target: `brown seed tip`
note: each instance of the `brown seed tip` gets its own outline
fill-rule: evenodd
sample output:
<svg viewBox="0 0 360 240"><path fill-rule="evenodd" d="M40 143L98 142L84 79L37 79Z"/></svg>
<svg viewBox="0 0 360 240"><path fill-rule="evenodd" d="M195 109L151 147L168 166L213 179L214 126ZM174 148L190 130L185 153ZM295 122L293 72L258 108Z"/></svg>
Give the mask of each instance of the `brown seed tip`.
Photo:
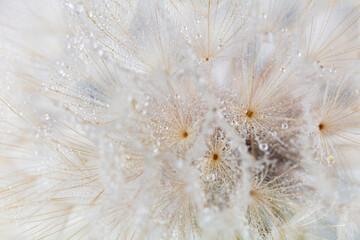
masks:
<svg viewBox="0 0 360 240"><path fill-rule="evenodd" d="M256 195L256 191L252 190L251 189L249 194L252 198L253 197Z"/></svg>
<svg viewBox="0 0 360 240"><path fill-rule="evenodd" d="M251 110L247 110L246 112L246 116L249 118L251 118L254 114Z"/></svg>
<svg viewBox="0 0 360 240"><path fill-rule="evenodd" d="M184 131L186 132L183 132L183 137L186 138L188 137L188 132Z"/></svg>
<svg viewBox="0 0 360 240"><path fill-rule="evenodd" d="M212 158L214 159L212 160L216 160L215 161L219 159L219 158L218 154L213 154Z"/></svg>

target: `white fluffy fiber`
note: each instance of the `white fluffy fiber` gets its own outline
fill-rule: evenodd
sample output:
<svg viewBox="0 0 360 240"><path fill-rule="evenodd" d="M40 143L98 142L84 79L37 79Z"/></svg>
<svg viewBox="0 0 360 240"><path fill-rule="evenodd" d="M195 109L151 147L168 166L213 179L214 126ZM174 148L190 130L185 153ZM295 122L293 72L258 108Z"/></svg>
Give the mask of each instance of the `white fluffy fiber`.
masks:
<svg viewBox="0 0 360 240"><path fill-rule="evenodd" d="M137 239L184 239L360 239L360 158L360 79L359 75L360 53L360 6L357 0L70 0L0 0L0 239Z"/></svg>

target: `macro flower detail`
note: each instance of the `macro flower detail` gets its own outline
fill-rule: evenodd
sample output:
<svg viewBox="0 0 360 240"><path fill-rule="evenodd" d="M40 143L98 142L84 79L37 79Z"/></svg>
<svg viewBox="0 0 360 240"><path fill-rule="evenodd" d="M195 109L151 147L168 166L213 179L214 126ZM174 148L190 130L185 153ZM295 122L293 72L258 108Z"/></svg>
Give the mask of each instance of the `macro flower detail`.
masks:
<svg viewBox="0 0 360 240"><path fill-rule="evenodd" d="M177 148L178 153L184 153L191 145L200 128L207 109L206 105L200 94L189 81L185 81L181 79L176 79L177 82L173 83L169 82L165 88L165 91L158 90L154 90L154 96L160 96L158 97L149 97L150 99L144 104L143 111L143 120L139 120L144 124L149 126L152 134L162 149L166 149Z"/></svg>
<svg viewBox="0 0 360 240"><path fill-rule="evenodd" d="M202 178L205 182L205 195L207 196L209 204L215 204L218 206L226 205L230 194L235 183L235 181L239 180L239 165L238 161L240 161L239 154L233 149L229 143L230 141L221 129L216 128L213 134L210 135L207 141L208 151L204 155L203 159L200 160L199 165Z"/></svg>
<svg viewBox="0 0 360 240"><path fill-rule="evenodd" d="M272 232L276 232L279 236L283 236L282 228L295 212L296 213L301 206L299 199L302 195L311 192L305 188L307 187L299 185L299 179L295 177L291 177L285 180L285 176L295 168L290 168L277 176L274 176L269 179L270 174L267 169L259 175L255 175L252 181L250 192L251 202L247 210L247 217L251 226L258 230L260 235L266 235L270 233L271 238L273 238Z"/></svg>
<svg viewBox="0 0 360 240"><path fill-rule="evenodd" d="M360 6L357 0L69 0L32 0L31 4L22 0L0 1L0 239L43 240L87 239L92 240L155 240L360 239L360 167L358 155L360 148L360 83L358 66L360 58Z"/></svg>
<svg viewBox="0 0 360 240"><path fill-rule="evenodd" d="M287 155L291 153L292 144L288 141L283 141L283 138L290 137L292 138L303 122L301 101L305 96L305 92L298 84L300 80L305 85L308 79L291 67L289 62L278 62L274 53L260 55L264 51L262 46L258 49L251 45L250 51L244 53L244 57L234 60L231 69L231 73L228 84L233 91L229 93L225 92L223 102L223 112L225 117L246 140L253 155L270 150L279 151L284 148ZM275 148L271 148L271 144L279 145ZM278 54L281 53L280 49L279 51L274 51Z"/></svg>
<svg viewBox="0 0 360 240"><path fill-rule="evenodd" d="M346 159L346 155L344 152L344 148L348 147L358 151L358 141L359 115L359 103L358 84L345 76L336 82L331 82L326 85L324 92L325 96L321 99L319 99L319 104L313 111L316 117L317 130L316 131L318 150L318 160L333 164L336 162L344 168L348 168L348 164Z"/></svg>
<svg viewBox="0 0 360 240"><path fill-rule="evenodd" d="M196 1L178 1L168 0L167 2L172 16L174 17L174 21L178 26L185 40L191 47L196 55L198 60L202 62L207 62L214 58L215 59L223 57L223 52L232 47L235 43L241 39L241 32L245 25L244 13L242 13L243 8L241 8L245 1L237 0L213 1L202 0Z"/></svg>

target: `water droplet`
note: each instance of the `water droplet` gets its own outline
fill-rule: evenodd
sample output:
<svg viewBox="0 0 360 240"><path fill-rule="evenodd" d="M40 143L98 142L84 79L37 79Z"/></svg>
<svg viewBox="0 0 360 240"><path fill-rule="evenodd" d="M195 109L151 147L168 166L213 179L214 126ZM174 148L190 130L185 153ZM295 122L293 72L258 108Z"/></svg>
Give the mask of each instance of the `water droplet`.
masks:
<svg viewBox="0 0 360 240"><path fill-rule="evenodd" d="M74 5L72 3L68 3L67 5L70 9L74 9Z"/></svg>
<svg viewBox="0 0 360 240"><path fill-rule="evenodd" d="M286 72L286 69L284 68L279 69L282 71L280 72Z"/></svg>
<svg viewBox="0 0 360 240"><path fill-rule="evenodd" d="M196 39L200 39L202 37L201 34L197 34L196 37Z"/></svg>
<svg viewBox="0 0 360 240"><path fill-rule="evenodd" d="M215 179L215 175L213 174L208 174L206 177L207 181L214 181Z"/></svg>
<svg viewBox="0 0 360 240"><path fill-rule="evenodd" d="M232 127L233 126L239 125L238 124L238 122L234 120L231 122Z"/></svg>
<svg viewBox="0 0 360 240"><path fill-rule="evenodd" d="M288 124L287 123L283 123L281 126L282 129L288 129Z"/></svg>
<svg viewBox="0 0 360 240"><path fill-rule="evenodd" d="M333 156L331 155L326 158L329 164L335 163L334 162L335 160Z"/></svg>
<svg viewBox="0 0 360 240"><path fill-rule="evenodd" d="M41 117L42 120L44 121L48 121L50 118L49 114L43 114Z"/></svg>
<svg viewBox="0 0 360 240"><path fill-rule="evenodd" d="M179 159L176 163L177 168L182 169L183 165L183 160L181 159Z"/></svg>
<svg viewBox="0 0 360 240"><path fill-rule="evenodd" d="M259 146L260 150L263 151L267 151L268 149L268 144L264 143L261 143Z"/></svg>
<svg viewBox="0 0 360 240"><path fill-rule="evenodd" d="M133 163L129 162L125 164L126 168L130 169L131 168L133 167ZM132 160L127 160L130 161Z"/></svg>

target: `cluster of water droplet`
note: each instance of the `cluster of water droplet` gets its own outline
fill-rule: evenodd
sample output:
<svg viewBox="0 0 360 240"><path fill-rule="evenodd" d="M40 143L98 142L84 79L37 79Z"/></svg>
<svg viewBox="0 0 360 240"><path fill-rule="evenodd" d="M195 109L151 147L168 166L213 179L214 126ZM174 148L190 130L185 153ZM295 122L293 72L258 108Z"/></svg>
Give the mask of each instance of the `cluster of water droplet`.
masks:
<svg viewBox="0 0 360 240"><path fill-rule="evenodd" d="M68 204L76 217L77 208L84 208L85 214L91 214L102 223L97 227L92 218L83 220L99 234L108 234L110 239L132 236L142 239L143 231L151 239L197 239L201 236L248 238L272 238L292 226L283 219L291 218L303 210L296 208L299 201L316 202L316 194L309 196L300 194L308 180L326 182L327 176L337 177L335 168L341 161L343 153L337 150L344 145L357 149L359 116L359 91L351 88L357 84L337 84L338 79L345 77L350 66L333 56L343 56L352 59L354 46L344 48L333 43L343 38L353 43L355 37L344 27L344 34L321 46L330 52L312 46L314 39L323 41L321 34L316 38L309 38L309 34L319 31L314 25L321 23L315 13L307 15L311 8L310 1L283 0L265 1L206 0L192 1L128 1L107 0L82 3L66 0L63 5L70 22L69 32L63 36L65 56L52 65L47 77L38 76L24 85L25 93L37 90L21 100L22 108L16 109L6 99L17 88L6 74L0 85L0 117L4 119L14 112L13 118L25 122L24 133L16 150L23 149L32 169L20 168L33 179L38 193L43 195L42 204L48 200L60 206ZM0 208L23 201L31 187L17 196L18 182L10 182L4 190L0 187ZM0 140L0 150L5 149L6 141L16 142L21 133L4 123L0 128L5 137ZM10 149L8 156L19 166L20 154ZM328 124L322 121L331 110L337 107ZM344 125L339 124L328 130L341 117L345 118ZM321 26L322 34L328 33L329 26ZM321 174L313 174L313 167L321 169ZM1 201L3 190L10 196ZM346 132L339 139L338 129ZM298 172L312 177L298 177ZM222 236L221 231L233 231ZM317 185L310 190L319 191Z"/></svg>

